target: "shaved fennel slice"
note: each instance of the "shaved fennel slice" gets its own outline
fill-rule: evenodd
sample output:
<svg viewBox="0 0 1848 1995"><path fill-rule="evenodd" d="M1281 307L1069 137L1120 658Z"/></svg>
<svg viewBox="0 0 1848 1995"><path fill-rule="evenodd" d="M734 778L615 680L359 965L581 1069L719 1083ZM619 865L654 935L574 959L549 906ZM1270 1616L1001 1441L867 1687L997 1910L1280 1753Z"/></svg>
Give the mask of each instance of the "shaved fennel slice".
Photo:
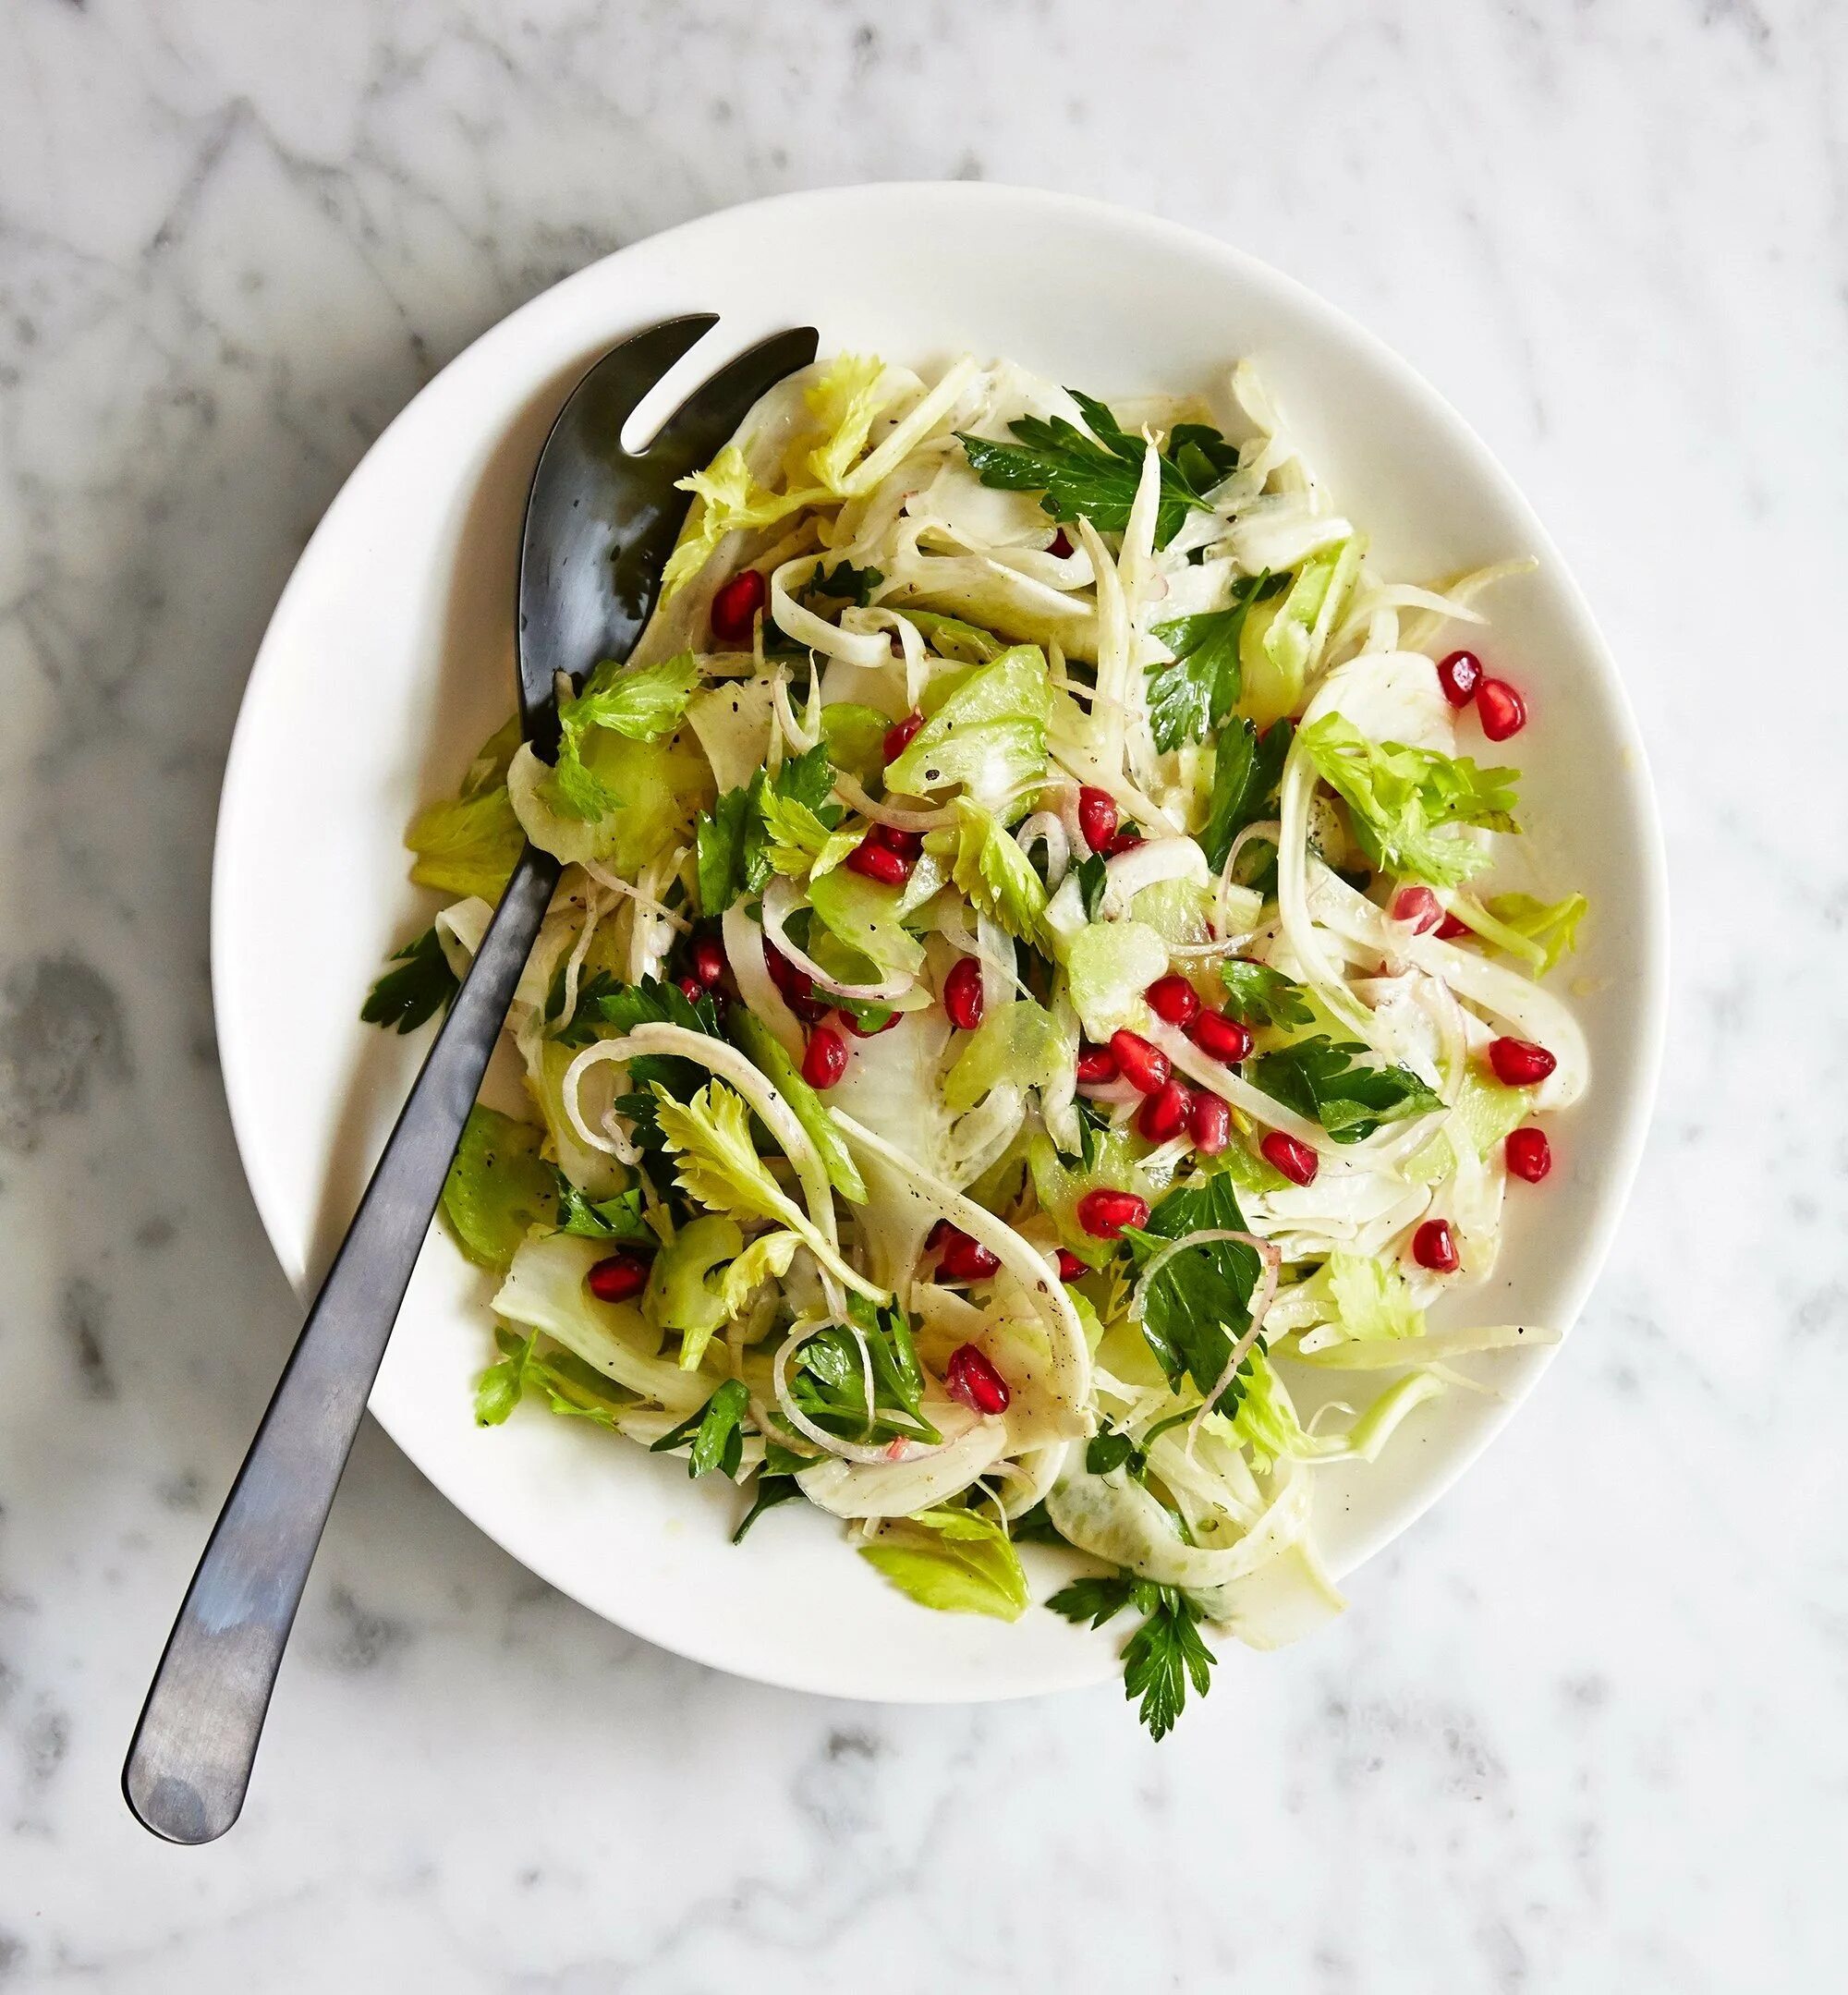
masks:
<svg viewBox="0 0 1848 1995"><path fill-rule="evenodd" d="M1310 1475L1288 1459L1277 1465L1270 1503L1238 1542L1222 1550L1206 1550L1183 1542L1171 1514L1151 1492L1132 1478L1093 1477L1083 1467L1084 1448L1076 1442L1068 1448L1064 1470L1046 1500L1049 1515L1062 1535L1080 1549L1159 1583L1205 1590L1245 1578L1307 1535L1314 1490Z"/></svg>
<svg viewBox="0 0 1848 1995"><path fill-rule="evenodd" d="M645 1023L623 1038L596 1041L575 1058L565 1078L565 1101L576 1126L575 1097L583 1074L598 1061L624 1062L636 1053L675 1054L705 1066L734 1088L759 1116L795 1168L810 1220L831 1247L838 1247L838 1232L832 1191L821 1156L781 1094L737 1048L709 1035L667 1023Z"/></svg>
<svg viewBox="0 0 1848 1995"><path fill-rule="evenodd" d="M761 930L750 918L742 901L727 909L721 919L721 935L726 956L747 1009L772 1032L790 1058L799 1064L806 1046L801 1026L785 1003L770 974L764 957L764 938Z"/></svg>
<svg viewBox="0 0 1848 1995"><path fill-rule="evenodd" d="M1589 1052L1581 1026L1567 1006L1542 986L1505 966L1428 934L1404 938L1402 927L1318 860L1311 862L1307 875L1307 904L1328 929L1368 949L1384 953L1390 940L1403 957L1444 983L1453 994L1514 1028L1517 1033L1544 1046L1556 1058L1555 1071L1534 1091L1537 1109L1566 1107L1582 1094L1589 1079Z"/></svg>
<svg viewBox="0 0 1848 1995"><path fill-rule="evenodd" d="M832 1459L799 1472L796 1480L805 1496L818 1507L840 1517L888 1517L910 1515L963 1490L980 1478L1004 1454L1008 1441L1003 1418L976 1418L967 1430L938 1448L896 1461L886 1460L881 1450L877 1461ZM950 1407L930 1402L925 1408L936 1425L950 1417Z"/></svg>
<svg viewBox="0 0 1848 1995"><path fill-rule="evenodd" d="M1048 1331L1054 1393L1082 1424L1089 1422L1090 1355L1082 1326L1063 1285L1043 1254L1013 1228L948 1184L918 1167L898 1148L838 1111L835 1117L850 1144L862 1148L904 1177L927 1205L991 1252L1022 1285Z"/></svg>

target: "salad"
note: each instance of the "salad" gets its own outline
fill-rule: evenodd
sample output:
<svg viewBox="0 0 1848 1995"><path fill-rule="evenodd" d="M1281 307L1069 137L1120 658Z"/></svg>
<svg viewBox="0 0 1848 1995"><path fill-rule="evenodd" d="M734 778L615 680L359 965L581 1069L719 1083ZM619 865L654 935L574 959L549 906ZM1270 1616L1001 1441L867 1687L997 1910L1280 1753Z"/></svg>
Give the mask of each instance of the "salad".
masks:
<svg viewBox="0 0 1848 1995"><path fill-rule="evenodd" d="M738 1540L796 1501L844 1521L857 1553L923 1608L1015 1619L1035 1609L1019 1547L1041 1539L1086 1555L1046 1609L1123 1630L1126 1689L1157 1738L1209 1682L1214 1633L1273 1647L1340 1611L1310 1528L1318 1469L1380 1454L1435 1396L1492 1388L1459 1359L1541 1341L1547 1332L1439 1300L1481 1291L1497 1256L1510 1178L1536 1186L1551 1166L1546 1120L1587 1086L1584 1036L1545 979L1573 944L1586 901L1487 890L1517 824L1517 772L1491 756L1526 720L1522 694L1443 638L1517 562L1432 587L1381 576L1244 364L1217 405L1190 395L1105 403L967 356L934 374L845 354L776 385L703 472L641 644L562 699L556 764L541 762L511 721L408 830L414 876L450 902L375 986L363 1016L407 1031L436 1013L464 971L526 838L565 868L506 1025L526 1084L520 1113L475 1107L442 1199L454 1239L498 1282L475 1417L492 1426L533 1401L739 1486Z"/></svg>

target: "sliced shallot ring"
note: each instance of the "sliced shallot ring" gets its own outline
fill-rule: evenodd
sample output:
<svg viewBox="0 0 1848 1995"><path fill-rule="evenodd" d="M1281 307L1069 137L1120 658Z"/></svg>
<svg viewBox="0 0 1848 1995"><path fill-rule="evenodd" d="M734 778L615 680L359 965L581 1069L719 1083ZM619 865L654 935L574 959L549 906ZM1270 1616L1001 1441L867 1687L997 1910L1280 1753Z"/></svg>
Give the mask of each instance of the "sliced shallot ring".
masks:
<svg viewBox="0 0 1848 1995"><path fill-rule="evenodd" d="M801 904L800 893L793 881L780 877L767 883L762 897L764 932L785 959L810 978L816 987L834 995L866 1003L889 1004L911 991L917 982L915 976L896 972L876 983L854 983L833 977L786 936L784 924Z"/></svg>

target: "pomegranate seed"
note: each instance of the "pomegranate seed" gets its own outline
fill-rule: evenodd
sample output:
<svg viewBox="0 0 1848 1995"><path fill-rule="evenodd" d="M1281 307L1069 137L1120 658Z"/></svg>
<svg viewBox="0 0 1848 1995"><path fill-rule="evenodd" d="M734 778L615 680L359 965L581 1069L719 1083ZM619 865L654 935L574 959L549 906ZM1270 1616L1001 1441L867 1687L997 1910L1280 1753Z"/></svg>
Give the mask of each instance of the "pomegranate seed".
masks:
<svg viewBox="0 0 1848 1995"><path fill-rule="evenodd" d="M1440 662L1436 669L1441 690L1448 702L1458 709L1466 706L1476 695L1484 675L1480 660L1468 651L1458 651L1448 655Z"/></svg>
<svg viewBox="0 0 1848 1995"><path fill-rule="evenodd" d="M1147 989L1144 996L1159 1018L1185 1028L1198 1016L1200 1007L1198 997L1186 979L1179 975L1169 975L1159 979Z"/></svg>
<svg viewBox="0 0 1848 1995"><path fill-rule="evenodd" d="M1155 1092L1148 1096L1137 1114L1137 1125L1139 1133L1150 1142L1162 1143L1179 1135L1187 1125L1192 1105L1191 1092L1183 1082L1171 1077Z"/></svg>
<svg viewBox="0 0 1848 1995"><path fill-rule="evenodd" d="M915 860L922 851L922 835L916 832L876 822L871 825L866 834L867 840L876 845L882 846L906 858Z"/></svg>
<svg viewBox="0 0 1848 1995"><path fill-rule="evenodd" d="M1435 931L1436 939L1450 941L1473 933L1467 924L1452 913L1446 911Z"/></svg>
<svg viewBox="0 0 1848 1995"><path fill-rule="evenodd" d="M748 568L733 577L715 592L711 608L711 623L714 637L723 643L740 646L749 645L755 618L767 601L767 584L762 573Z"/></svg>
<svg viewBox="0 0 1848 1995"><path fill-rule="evenodd" d="M945 1372L945 1385L950 1396L985 1416L998 1415L1005 1410L1011 1399L1010 1388L983 1352L971 1343L959 1346L951 1356Z"/></svg>
<svg viewBox="0 0 1848 1995"><path fill-rule="evenodd" d="M1489 740L1499 742L1518 734L1526 724L1527 714L1524 699L1514 687L1503 680L1489 678L1482 681L1477 695L1477 714L1483 733Z"/></svg>
<svg viewBox="0 0 1848 1995"><path fill-rule="evenodd" d="M889 1012L883 1022L878 1025L864 1025L849 1012L843 1010L836 1014L838 1024L855 1038L869 1039L892 1029L899 1023L901 1014L895 1010Z"/></svg>
<svg viewBox="0 0 1848 1995"><path fill-rule="evenodd" d="M956 1281L984 1281L991 1278L1000 1269L999 1257L991 1250L953 1226L940 1247L939 1271Z"/></svg>
<svg viewBox="0 0 1848 1995"><path fill-rule="evenodd" d="M1216 1011L1202 1011L1188 1028L1188 1037L1210 1057L1226 1065L1235 1065L1250 1055L1254 1042L1254 1035L1250 1028Z"/></svg>
<svg viewBox="0 0 1848 1995"><path fill-rule="evenodd" d="M1456 1271L1460 1264L1456 1245L1449 1222L1443 1219L1434 1219L1420 1224L1414 1235L1412 1247L1414 1259L1420 1266L1436 1272L1449 1274Z"/></svg>
<svg viewBox="0 0 1848 1995"><path fill-rule="evenodd" d="M633 1298L646 1287L650 1275L650 1260L640 1253L628 1249L622 1249L592 1265L586 1277L587 1285L595 1298L607 1303L618 1303Z"/></svg>
<svg viewBox="0 0 1848 1995"><path fill-rule="evenodd" d="M889 886L899 886L909 877L913 862L887 846L865 840L848 855L844 863L847 870Z"/></svg>
<svg viewBox="0 0 1848 1995"><path fill-rule="evenodd" d="M1104 857L1112 857L1133 848L1143 842L1144 834L1139 829L1132 825L1119 830L1102 849Z"/></svg>
<svg viewBox="0 0 1848 1995"><path fill-rule="evenodd" d="M1489 1049L1489 1063L1496 1077L1503 1085L1514 1088L1538 1086L1555 1071L1556 1058L1548 1050L1535 1043L1508 1037L1499 1037L1490 1042Z"/></svg>
<svg viewBox="0 0 1848 1995"><path fill-rule="evenodd" d="M1077 810L1079 827L1086 842L1095 853L1103 851L1114 837L1118 823L1118 810L1114 800L1107 791L1092 786L1080 788Z"/></svg>
<svg viewBox="0 0 1848 1995"><path fill-rule="evenodd" d="M1110 1047L1121 1074L1137 1092L1147 1095L1155 1093L1170 1077L1171 1065L1168 1057L1141 1036L1121 1028L1112 1035Z"/></svg>
<svg viewBox="0 0 1848 1995"><path fill-rule="evenodd" d="M1444 918L1444 912L1434 893L1427 886L1414 886L1401 890L1391 904L1391 915L1395 921L1413 923L1415 934L1422 934L1440 928Z"/></svg>
<svg viewBox="0 0 1848 1995"><path fill-rule="evenodd" d="M1107 1085L1118 1077L1119 1069L1116 1055L1109 1047L1090 1045L1081 1048L1076 1062L1076 1077L1079 1085Z"/></svg>
<svg viewBox="0 0 1848 1995"><path fill-rule="evenodd" d="M1064 1283L1076 1282L1090 1271L1087 1264L1074 1252L1063 1247L1057 1249L1055 1258L1057 1271L1060 1280Z"/></svg>
<svg viewBox="0 0 1848 1995"><path fill-rule="evenodd" d="M976 957L963 956L958 959L946 977L943 988L944 1007L954 1027L972 1032L981 1024L985 1007L981 966Z"/></svg>
<svg viewBox="0 0 1848 1995"><path fill-rule="evenodd" d="M789 1007L803 1022L815 1023L827 1016L829 1007L815 997L813 982L808 974L798 969L766 940L763 946L767 971Z"/></svg>
<svg viewBox="0 0 1848 1995"><path fill-rule="evenodd" d="M934 1223L926 1238L925 1246L927 1251L936 1253L951 1236L959 1231L945 1218L940 1218Z"/></svg>
<svg viewBox="0 0 1848 1995"><path fill-rule="evenodd" d="M882 754L884 762L889 764L901 755L923 724L924 717L920 712L913 712L892 726L884 735Z"/></svg>
<svg viewBox="0 0 1848 1995"><path fill-rule="evenodd" d="M1314 1181L1319 1167L1319 1155L1313 1149L1283 1132L1272 1131L1264 1137L1259 1147L1264 1159L1289 1181L1300 1186L1306 1186Z"/></svg>
<svg viewBox="0 0 1848 1995"><path fill-rule="evenodd" d="M689 951L689 966L692 973L702 985L711 986L717 984L724 975L727 967L727 961L723 948L718 939L709 936L695 938Z"/></svg>
<svg viewBox="0 0 1848 1995"><path fill-rule="evenodd" d="M808 1036L801 1066L802 1078L818 1090L831 1089L842 1078L847 1064L848 1048L840 1034L825 1025L817 1025Z"/></svg>
<svg viewBox="0 0 1848 1995"><path fill-rule="evenodd" d="M707 993L705 985L691 974L677 979L677 986L689 1004L697 1004Z"/></svg>
<svg viewBox="0 0 1848 1995"><path fill-rule="evenodd" d="M1538 1183L1550 1173L1552 1161L1549 1140L1544 1131L1532 1125L1514 1130L1507 1137L1504 1148L1505 1161L1510 1174L1528 1183Z"/></svg>
<svg viewBox="0 0 1848 1995"><path fill-rule="evenodd" d="M1073 551L1073 544L1064 528L1060 528L1047 549L1048 553L1060 559L1068 558Z"/></svg>
<svg viewBox="0 0 1848 1995"><path fill-rule="evenodd" d="M1140 1227L1146 1224L1149 1212L1148 1202L1137 1195L1121 1190L1100 1188L1085 1195L1078 1202L1076 1214L1082 1229L1095 1238L1118 1239L1125 1226Z"/></svg>
<svg viewBox="0 0 1848 1995"><path fill-rule="evenodd" d="M1208 1089L1194 1092L1188 1118L1189 1134L1197 1151L1205 1156L1218 1155L1227 1148L1231 1133L1231 1112L1228 1103L1220 1096Z"/></svg>

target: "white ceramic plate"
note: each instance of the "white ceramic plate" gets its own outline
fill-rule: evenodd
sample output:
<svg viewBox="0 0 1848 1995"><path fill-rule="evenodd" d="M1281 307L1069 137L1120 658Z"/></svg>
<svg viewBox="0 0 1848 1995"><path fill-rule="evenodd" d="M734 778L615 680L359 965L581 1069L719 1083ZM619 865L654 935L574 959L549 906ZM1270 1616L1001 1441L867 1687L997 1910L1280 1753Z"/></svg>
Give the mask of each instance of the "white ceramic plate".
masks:
<svg viewBox="0 0 1848 1995"><path fill-rule="evenodd" d="M517 530L538 443L581 368L624 335L662 317L707 309L723 316L687 369L694 376L784 324L816 323L824 350L875 350L918 364L965 349L1011 358L1101 396L1208 386L1240 355L1252 357L1337 497L1392 573L1423 579L1530 551L1540 573L1495 591L1487 651L1529 693L1533 722L1517 744L1537 882L1587 891L1595 911L1572 976L1595 1060L1589 1098L1553 1129L1560 1166L1542 1190L1514 1187L1508 1241L1493 1282L1459 1306L1501 1320L1570 1327L1602 1259L1633 1173L1654 1088L1665 984L1665 896L1660 837L1640 742L1615 668L1545 531L1486 449L1434 392L1375 340L1295 284L1220 243L1150 219L1045 193L967 185L902 185L798 194L718 214L638 244L562 283L480 338L421 392L371 450L321 524L281 600L250 679L226 772L214 863L213 950L217 1030L237 1139L262 1219L286 1273L306 1298L327 1263L425 1046L360 1026L358 1007L389 951L426 924L436 902L407 883L400 832L419 801L452 791L477 744L510 712ZM833 1522L796 1507L772 1514L741 1551L727 1543L736 1494L580 1424L525 1409L498 1430L471 1424L471 1382L489 1355L488 1284L437 1232L425 1247L371 1403L380 1421L439 1489L516 1557L599 1613L689 1658L775 1684L873 1699L979 1700L1089 1682L1114 1671L1115 1631L1089 1635L1038 1611L1013 1625L918 1609L853 1556ZM1383 1462L1319 1486L1319 1537L1335 1573L1348 1571L1415 1519L1464 1469L1533 1385L1550 1354L1538 1349L1504 1365L1502 1400L1454 1395L1421 1412Z"/></svg>

